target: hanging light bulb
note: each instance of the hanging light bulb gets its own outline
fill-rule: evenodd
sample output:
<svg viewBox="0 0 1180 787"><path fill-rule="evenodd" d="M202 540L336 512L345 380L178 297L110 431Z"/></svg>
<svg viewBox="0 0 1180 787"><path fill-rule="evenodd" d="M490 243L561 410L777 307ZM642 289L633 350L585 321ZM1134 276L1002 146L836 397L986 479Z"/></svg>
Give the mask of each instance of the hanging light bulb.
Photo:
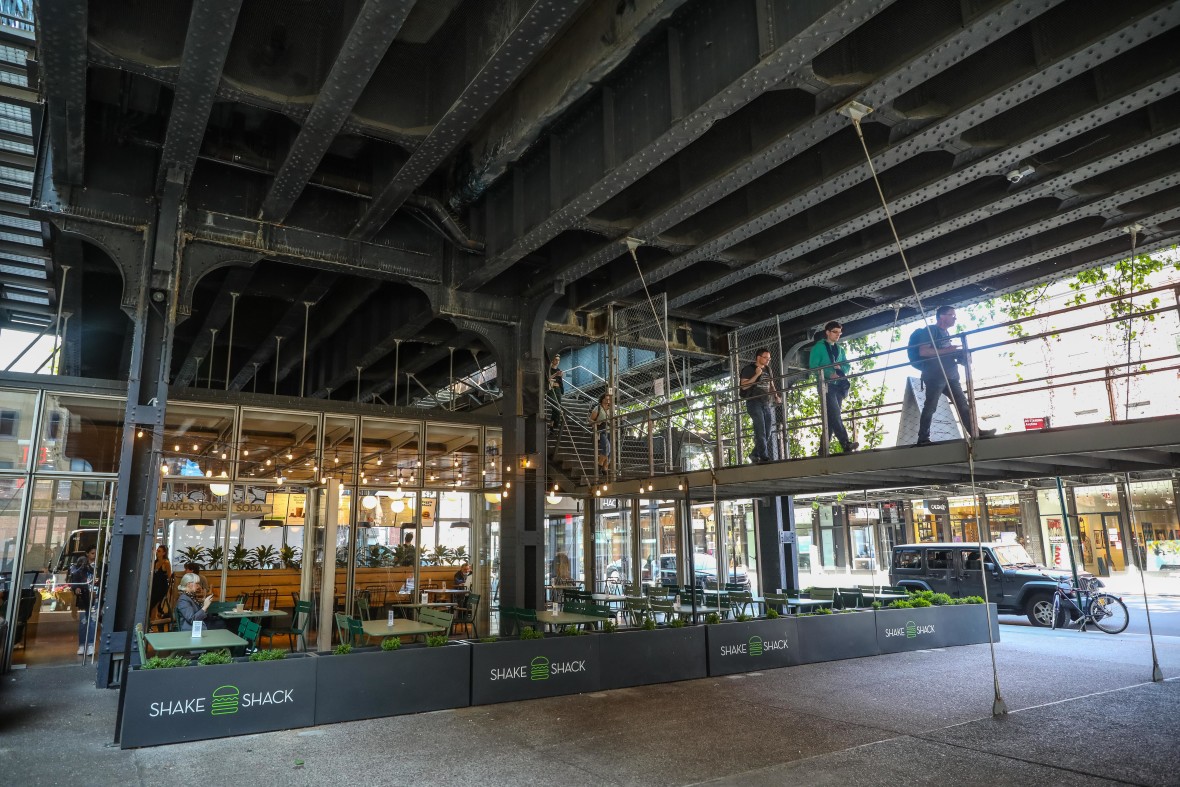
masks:
<svg viewBox="0 0 1180 787"><path fill-rule="evenodd" d="M194 443L192 446L192 450L196 453L199 449L199 448L198 444Z"/></svg>
<svg viewBox="0 0 1180 787"><path fill-rule="evenodd" d="M286 455L287 460L289 461L293 459L293 454L289 451Z"/></svg>
<svg viewBox="0 0 1180 787"><path fill-rule="evenodd" d="M174 450L175 452L179 452L180 450L180 446L179 444L175 444L174 446Z"/></svg>
<svg viewBox="0 0 1180 787"><path fill-rule="evenodd" d="M212 477L212 471L211 469L205 471L205 477L210 478Z"/></svg>
<svg viewBox="0 0 1180 787"><path fill-rule="evenodd" d="M396 514L402 513L405 509L405 503L401 500L394 500L391 504L391 510Z"/></svg>
<svg viewBox="0 0 1180 787"><path fill-rule="evenodd" d="M363 497L361 501L362 507L369 511L376 509L379 501L377 497L370 494Z"/></svg>
<svg viewBox="0 0 1180 787"><path fill-rule="evenodd" d="M161 465L161 473L166 475L168 472L169 468L166 462Z"/></svg>
<svg viewBox="0 0 1180 787"><path fill-rule="evenodd" d="M265 460L265 465L269 467L272 464L272 460L268 458L268 459Z"/></svg>
<svg viewBox="0 0 1180 787"><path fill-rule="evenodd" d="M243 453L242 451L243 456L248 457L250 452L249 451L248 449L243 449Z"/></svg>
<svg viewBox="0 0 1180 787"><path fill-rule="evenodd" d="M376 462L377 466L381 466L383 463L383 462L382 458L379 457Z"/></svg>
<svg viewBox="0 0 1180 787"><path fill-rule="evenodd" d="M211 493L217 496L222 497L230 493L230 485L227 483L210 483L209 488ZM228 474L223 470L219 477L223 479L228 479Z"/></svg>
<svg viewBox="0 0 1180 787"><path fill-rule="evenodd" d="M227 459L227 455L226 452L223 451L221 454L221 458L222 460L226 460Z"/></svg>
<svg viewBox="0 0 1180 787"><path fill-rule="evenodd" d="M144 434L144 432L141 428L137 433L137 438L142 438Z"/></svg>

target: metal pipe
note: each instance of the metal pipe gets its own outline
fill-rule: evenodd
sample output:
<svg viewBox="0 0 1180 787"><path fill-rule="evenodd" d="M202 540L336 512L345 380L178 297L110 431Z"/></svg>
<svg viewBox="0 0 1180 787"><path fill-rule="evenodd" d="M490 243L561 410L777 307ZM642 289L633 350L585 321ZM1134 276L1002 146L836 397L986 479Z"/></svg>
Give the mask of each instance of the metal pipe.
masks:
<svg viewBox="0 0 1180 787"><path fill-rule="evenodd" d="M964 369L967 385L968 414L971 422L963 425L967 433L972 439L977 439L979 434L977 413L975 400L971 359L971 352L968 346L967 336L963 335L961 339L963 351Z"/></svg>
<svg viewBox="0 0 1180 787"><path fill-rule="evenodd" d="M276 335L275 369L273 385L273 393L277 396L277 387L280 367L279 367L281 343L283 339L283 336Z"/></svg>
<svg viewBox="0 0 1180 787"><path fill-rule="evenodd" d="M1068 510L1067 510L1063 484L1060 476L1056 476L1056 482L1062 514L1063 527L1066 539L1070 563L1070 568L1072 573L1074 586L1079 588L1080 582L1074 555L1073 544L1069 520Z"/></svg>
<svg viewBox="0 0 1180 787"><path fill-rule="evenodd" d="M300 380L300 398L306 396L305 387L305 378L307 354L309 311L314 302L304 301L305 311L305 320L303 338L302 356Z"/></svg>
<svg viewBox="0 0 1180 787"><path fill-rule="evenodd" d="M231 292L231 309L229 335L227 351L225 386L225 390L229 389L233 346L235 331L236 305L238 298L242 294L239 292Z"/></svg>
<svg viewBox="0 0 1180 787"><path fill-rule="evenodd" d="M211 383L214 361L214 357L216 336L219 331L217 328L211 328L211 341L210 350L208 358L210 362L207 374L207 389L211 389Z"/></svg>

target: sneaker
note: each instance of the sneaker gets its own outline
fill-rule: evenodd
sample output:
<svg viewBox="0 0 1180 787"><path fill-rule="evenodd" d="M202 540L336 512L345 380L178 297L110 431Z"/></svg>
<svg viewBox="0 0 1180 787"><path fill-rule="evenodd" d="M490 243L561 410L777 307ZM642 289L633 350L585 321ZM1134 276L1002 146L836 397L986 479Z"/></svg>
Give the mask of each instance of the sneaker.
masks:
<svg viewBox="0 0 1180 787"><path fill-rule="evenodd" d="M81 645L80 645L77 650L77 655L83 655L84 653L85 647Z"/></svg>
<svg viewBox="0 0 1180 787"><path fill-rule="evenodd" d="M915 445L918 446L930 445L932 443L931 439L927 437L925 438L919 437Z"/></svg>
<svg viewBox="0 0 1180 787"><path fill-rule="evenodd" d="M980 438L989 438L994 437L996 433L996 429L993 428L989 429L980 429L978 434Z"/></svg>
<svg viewBox="0 0 1180 787"><path fill-rule="evenodd" d="M94 646L95 645L91 644L86 647L85 655L93 655L94 651Z"/></svg>
<svg viewBox="0 0 1180 787"><path fill-rule="evenodd" d="M750 459L752 464L758 465L766 462L767 460L760 456L756 455L751 455Z"/></svg>
<svg viewBox="0 0 1180 787"><path fill-rule="evenodd" d="M844 448L844 453L849 453L858 450L859 446L859 441L851 441L848 446Z"/></svg>

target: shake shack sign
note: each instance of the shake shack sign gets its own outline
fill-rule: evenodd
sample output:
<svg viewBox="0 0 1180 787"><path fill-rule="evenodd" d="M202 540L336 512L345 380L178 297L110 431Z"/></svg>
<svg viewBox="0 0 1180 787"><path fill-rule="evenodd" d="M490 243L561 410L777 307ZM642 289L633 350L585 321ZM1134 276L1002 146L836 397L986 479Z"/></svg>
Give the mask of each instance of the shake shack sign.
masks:
<svg viewBox="0 0 1180 787"><path fill-rule="evenodd" d="M770 668L791 666L797 663L795 651L795 623L793 618L770 619L709 625L707 631L710 675L732 674Z"/></svg>
<svg viewBox="0 0 1180 787"><path fill-rule="evenodd" d="M315 665L313 657L293 657L279 661L188 667L158 670L134 670L129 674L121 742L124 748L230 736L312 725L314 721L315 691Z"/></svg>
<svg viewBox="0 0 1180 787"><path fill-rule="evenodd" d="M472 697L473 705L599 690L599 657L596 636L561 637L552 635L542 640L505 641L472 645Z"/></svg>

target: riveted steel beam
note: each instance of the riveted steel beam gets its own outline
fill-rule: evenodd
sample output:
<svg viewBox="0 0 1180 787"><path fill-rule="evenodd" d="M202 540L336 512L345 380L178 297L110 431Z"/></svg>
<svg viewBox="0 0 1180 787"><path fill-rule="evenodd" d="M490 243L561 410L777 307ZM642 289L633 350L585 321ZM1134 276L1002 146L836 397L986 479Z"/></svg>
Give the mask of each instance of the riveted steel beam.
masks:
<svg viewBox="0 0 1180 787"><path fill-rule="evenodd" d="M536 0L505 36L447 111L414 150L410 157L376 195L367 210L350 233L353 238L371 239L402 205L408 196L430 176L446 156L462 144L467 134L509 88L521 73L544 48L569 17L581 4L581 0Z"/></svg>
<svg viewBox="0 0 1180 787"><path fill-rule="evenodd" d="M957 216L953 222L944 223L925 231L907 235L904 243L913 274L918 276L1073 222L1115 211L1124 203L1180 184L1180 177L1174 173L1102 198L1083 199L1080 205L1006 233L994 231L987 219L1087 178L1108 168L1180 142L1180 129L1153 138L1133 151L1122 151L1105 159L1095 167L1085 167L1048 180L1030 191L1013 194L1009 198ZM791 320L832 307L854 298L871 298L886 288L905 282L907 277L899 259L894 259L897 246L889 245L850 261L864 267L868 274L863 281L828 298L814 300L780 315L781 319ZM920 244L977 222L987 230L985 240L967 246L955 252L924 261ZM775 291L776 297L831 282L831 275L816 274L801 279ZM718 313L735 313L738 308L724 309ZM1075 200L1064 205L1078 205ZM879 265L870 265L880 261L887 261Z"/></svg>
<svg viewBox="0 0 1180 787"><path fill-rule="evenodd" d="M280 226L244 217L209 211L190 211L186 221L186 230L192 241L245 250L311 267L318 267L335 272L416 283L441 283L441 270L437 260L441 255L441 244L437 255L391 246L352 240L328 233L293 227Z"/></svg>
<svg viewBox="0 0 1180 787"><path fill-rule="evenodd" d="M626 238L633 237L648 242L725 196L748 184L846 126L848 121L837 112L840 105L830 101L815 104L815 115L800 118L799 123L768 145L734 164L718 165L718 171L696 189L690 189L672 204L646 217L607 243L559 270L554 276L562 281L572 281L590 273L626 252ZM939 31L936 39L890 71L883 73L858 94L861 102L875 106L886 104L913 86L914 81L924 79L962 60L1056 5L1063 0L1042 0L1037 3L1000 5L977 17L964 20L964 27L945 32ZM640 285L635 278L617 285L596 289L590 297L582 300L575 308L595 308L633 292Z"/></svg>
<svg viewBox="0 0 1180 787"><path fill-rule="evenodd" d="M157 191L163 187L169 171L174 169L182 173L186 185L196 162L234 32L242 0L194 0L186 37L157 178Z"/></svg>
<svg viewBox="0 0 1180 787"><path fill-rule="evenodd" d="M477 268L459 280L459 287L471 289L482 286L549 241L698 138L718 120L728 116L769 89L825 48L890 4L868 0L855 0L842 3L818 3L807 10L815 12L810 18L784 20L784 27L775 31L785 39L784 43L768 55L759 59L736 80L692 106L686 105L686 115L667 118L664 128L645 130L645 142L616 167L598 172L593 182L561 207L543 218L522 234L513 237L507 248L495 249L491 234L487 240L492 256ZM679 76L680 82L709 81L698 72L713 67L711 63L685 57L679 61L689 74ZM757 30L755 26L750 51L757 55ZM693 18L709 25L711 18L703 14Z"/></svg>
<svg viewBox="0 0 1180 787"><path fill-rule="evenodd" d="M347 120L355 104L414 6L414 0L368 0L361 9L302 127L273 182L260 210L259 219L281 223L302 193L335 138Z"/></svg>
<svg viewBox="0 0 1180 787"><path fill-rule="evenodd" d="M88 13L86 0L40 0L37 9L37 25L42 55L41 67L48 113L49 141L58 153L53 162L52 177L56 182L81 185L84 180Z"/></svg>
<svg viewBox="0 0 1180 787"><path fill-rule="evenodd" d="M1121 46L1141 44L1161 36L1180 24L1180 15L1163 12L1134 18L1102 39L1077 48L1051 65L1029 65L1028 73L1015 84L1001 86L982 99L968 104L947 118L874 154L874 165L879 174L903 164L922 153L945 149L948 140L960 139L972 129L1023 102L1031 100L1073 76L1105 80L1106 74L1087 76L1126 50ZM853 155L844 171L826 176L822 183L791 200L775 206L701 244L692 253L678 257L650 274L650 282L659 280L709 256L748 239L770 227L836 196L871 177L862 155L859 161ZM1160 96L1151 92L1161 81L1166 90L1175 67L1165 67L1140 90L1128 90L1128 95L1117 97L1103 95L1101 105L1107 112L1081 110L1036 132L1029 128L1020 144L1011 145L989 158L992 174L1002 173L1020 164L1024 158L1092 125L1144 106ZM701 285L692 295L683 295L668 301L676 309L702 296L716 293L749 277L777 270L780 265L833 239L826 233L816 233L807 241L761 259L736 271ZM980 172L966 167L949 175L939 173L926 190L918 190L890 207L900 211L971 181ZM885 218L879 204L849 221L845 233L859 230ZM1132 105L1122 106L1120 99L1130 99Z"/></svg>

